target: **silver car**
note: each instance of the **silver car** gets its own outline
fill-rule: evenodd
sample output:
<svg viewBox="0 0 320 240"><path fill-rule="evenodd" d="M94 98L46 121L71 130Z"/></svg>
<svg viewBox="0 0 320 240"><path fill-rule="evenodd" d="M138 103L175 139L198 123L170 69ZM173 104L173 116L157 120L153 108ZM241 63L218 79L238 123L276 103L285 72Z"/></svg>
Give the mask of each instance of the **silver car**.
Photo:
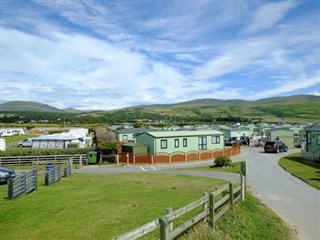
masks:
<svg viewBox="0 0 320 240"><path fill-rule="evenodd" d="M24 139L18 142L17 146L20 147L31 147L32 145L32 139L31 138L27 138L25 139Z"/></svg>

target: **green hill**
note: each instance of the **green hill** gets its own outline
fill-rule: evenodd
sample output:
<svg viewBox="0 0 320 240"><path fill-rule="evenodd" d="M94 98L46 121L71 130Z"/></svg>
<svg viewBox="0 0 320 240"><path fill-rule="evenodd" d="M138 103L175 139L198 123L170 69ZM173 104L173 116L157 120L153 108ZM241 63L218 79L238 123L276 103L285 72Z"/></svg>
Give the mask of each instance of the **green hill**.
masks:
<svg viewBox="0 0 320 240"><path fill-rule="evenodd" d="M41 103L33 102L14 101L0 104L0 112L5 113L13 113L16 115L11 117L19 118L19 112L34 112L30 119L48 119L48 114L52 115L51 119L57 119L63 116L71 123L117 123L141 121L149 120L154 121L160 120L178 123L181 122L236 122L240 121L253 122L263 121L268 122L278 122L282 121L291 122L320 122L320 96L304 95L298 95L294 96L269 98L252 101L247 101L238 99L226 100L213 99L209 98L205 99L199 99L185 102L170 104L162 104L134 106L116 110L104 111L82 111L74 109L69 109L61 110ZM45 117L40 113L46 113ZM5 119L7 122L12 120Z"/></svg>
<svg viewBox="0 0 320 240"><path fill-rule="evenodd" d="M230 100L206 99L200 99L173 104L154 105L144 106L137 106L123 109L122 111L127 111L128 113L139 112L142 117L144 112L144 114L157 114L166 119L177 118L187 121L188 118L191 121L209 121L213 119L224 121L224 120L237 121L247 120L256 121L269 121L273 122L280 121L313 121L320 122L320 96L306 95L297 95L295 96L269 98L252 101L248 101L236 99Z"/></svg>
<svg viewBox="0 0 320 240"><path fill-rule="evenodd" d="M28 112L37 112L48 113L46 112L55 113L59 113L64 112L61 110L48 105L43 104L38 102L30 101L9 101L11 102L6 102L2 104L0 104L0 112L21 112L19 111Z"/></svg>

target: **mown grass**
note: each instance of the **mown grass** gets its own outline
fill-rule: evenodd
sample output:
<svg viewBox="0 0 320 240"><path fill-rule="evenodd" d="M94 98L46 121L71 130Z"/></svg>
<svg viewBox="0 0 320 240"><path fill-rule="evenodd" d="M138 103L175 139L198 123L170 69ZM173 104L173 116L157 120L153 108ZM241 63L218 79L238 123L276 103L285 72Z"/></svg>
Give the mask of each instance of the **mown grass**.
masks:
<svg viewBox="0 0 320 240"><path fill-rule="evenodd" d="M301 153L296 153L288 156L284 157L279 160L279 165L287 171L316 189L320 190L320 162L317 162L309 160L304 159L301 157Z"/></svg>
<svg viewBox="0 0 320 240"><path fill-rule="evenodd" d="M44 185L44 176L39 174L39 184L38 191L11 201L5 199L7 192L7 185L0 185L0 216L1 222L0 235L2 239L110 239L142 225L166 214L166 208L170 207L177 209L200 198L204 191L211 192L226 182L222 180L179 175L141 174L73 174L67 178L63 178L60 182L48 187ZM142 239L156 239L160 236L158 230Z"/></svg>
<svg viewBox="0 0 320 240"><path fill-rule="evenodd" d="M20 135L22 136L18 136L6 137L5 139L6 143L11 143L20 141L27 138L34 138L38 136L39 135Z"/></svg>
<svg viewBox="0 0 320 240"><path fill-rule="evenodd" d="M214 167L213 165L211 166L202 166L196 167L186 168L176 169L179 170L189 170L206 171L210 171L227 172L236 173L240 173L240 169L241 163L239 162L235 162L231 164L233 165L229 167Z"/></svg>

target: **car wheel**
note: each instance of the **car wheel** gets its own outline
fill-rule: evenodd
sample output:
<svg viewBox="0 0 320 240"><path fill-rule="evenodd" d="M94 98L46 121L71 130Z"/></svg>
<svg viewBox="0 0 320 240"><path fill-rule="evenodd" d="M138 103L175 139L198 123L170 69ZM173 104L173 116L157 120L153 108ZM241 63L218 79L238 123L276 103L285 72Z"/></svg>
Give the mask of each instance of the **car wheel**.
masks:
<svg viewBox="0 0 320 240"><path fill-rule="evenodd" d="M21 144L18 146L21 148L24 146Z"/></svg>
<svg viewBox="0 0 320 240"><path fill-rule="evenodd" d="M284 152L287 152L288 150L288 148L284 148Z"/></svg>
<svg viewBox="0 0 320 240"><path fill-rule="evenodd" d="M280 153L280 149L278 147L276 150L276 153Z"/></svg>

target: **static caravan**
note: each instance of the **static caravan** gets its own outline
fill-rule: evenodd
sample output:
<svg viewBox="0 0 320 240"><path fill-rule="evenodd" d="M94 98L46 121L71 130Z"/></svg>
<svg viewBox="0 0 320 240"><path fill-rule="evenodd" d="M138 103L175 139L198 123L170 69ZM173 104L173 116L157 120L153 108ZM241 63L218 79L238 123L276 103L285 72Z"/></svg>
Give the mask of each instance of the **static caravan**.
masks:
<svg viewBox="0 0 320 240"><path fill-rule="evenodd" d="M316 153L320 154L320 125L313 125L315 126L305 128L306 132L306 151L312 153Z"/></svg>
<svg viewBox="0 0 320 240"><path fill-rule="evenodd" d="M203 131L173 131L167 132L163 131L159 132L145 132L135 135L137 143L146 144L148 147L149 154L155 154L160 152L171 153L181 151L179 152L198 151L207 150L224 149L224 135L222 132L214 130L207 130Z"/></svg>
<svg viewBox="0 0 320 240"><path fill-rule="evenodd" d="M79 144L79 147L82 148L84 147L84 144L79 141L74 135L60 134L53 134L51 135L42 135L36 138L32 138L32 149L63 149L67 148L69 143L75 143Z"/></svg>

